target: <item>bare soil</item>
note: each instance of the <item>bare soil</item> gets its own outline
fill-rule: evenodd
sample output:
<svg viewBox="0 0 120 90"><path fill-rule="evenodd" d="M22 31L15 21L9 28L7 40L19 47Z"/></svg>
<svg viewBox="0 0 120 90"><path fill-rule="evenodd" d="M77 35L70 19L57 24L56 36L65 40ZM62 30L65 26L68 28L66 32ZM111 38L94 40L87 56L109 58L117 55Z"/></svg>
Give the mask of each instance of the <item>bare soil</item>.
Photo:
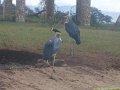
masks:
<svg viewBox="0 0 120 90"><path fill-rule="evenodd" d="M42 55L37 53L13 50L0 50L0 90L94 90L94 88L116 88L120 87L120 57L118 56L113 56L109 54L92 53L90 54L85 53L80 55L80 56L73 57L64 55L61 55L57 56L57 59L55 64L55 68L56 72L54 73L51 68L46 65L42 62L38 64L37 60L42 58Z"/></svg>

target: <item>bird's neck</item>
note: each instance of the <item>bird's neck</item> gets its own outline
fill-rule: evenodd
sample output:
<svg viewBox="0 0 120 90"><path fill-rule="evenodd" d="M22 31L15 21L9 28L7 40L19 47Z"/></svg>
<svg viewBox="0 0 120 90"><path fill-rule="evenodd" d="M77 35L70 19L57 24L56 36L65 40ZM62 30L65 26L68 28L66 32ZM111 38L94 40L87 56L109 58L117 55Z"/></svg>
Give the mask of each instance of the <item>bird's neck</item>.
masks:
<svg viewBox="0 0 120 90"><path fill-rule="evenodd" d="M68 23L69 21L70 20L66 20L65 23Z"/></svg>
<svg viewBox="0 0 120 90"><path fill-rule="evenodd" d="M60 37L56 36L54 36L62 41L61 37L59 36Z"/></svg>
<svg viewBox="0 0 120 90"><path fill-rule="evenodd" d="M62 41L61 36L60 39L59 37L60 41Z"/></svg>
<svg viewBox="0 0 120 90"><path fill-rule="evenodd" d="M66 18L65 23L68 23L69 21L69 19L67 19Z"/></svg>

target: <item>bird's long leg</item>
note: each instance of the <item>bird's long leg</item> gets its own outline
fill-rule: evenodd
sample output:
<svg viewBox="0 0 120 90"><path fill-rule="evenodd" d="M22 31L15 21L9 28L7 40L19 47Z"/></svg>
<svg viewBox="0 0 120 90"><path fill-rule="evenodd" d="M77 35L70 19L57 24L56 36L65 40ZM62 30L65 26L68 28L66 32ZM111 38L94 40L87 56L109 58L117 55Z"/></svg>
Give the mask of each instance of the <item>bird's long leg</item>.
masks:
<svg viewBox="0 0 120 90"><path fill-rule="evenodd" d="M55 79L54 75L55 73L54 65L55 61L56 54L53 55L53 60L52 65L53 63L52 69L53 71L50 78L53 79Z"/></svg>
<svg viewBox="0 0 120 90"><path fill-rule="evenodd" d="M70 50L69 53L71 57L72 55L72 50L71 39L69 39L69 46Z"/></svg>
<svg viewBox="0 0 120 90"><path fill-rule="evenodd" d="M54 79L54 70L53 70L53 67L50 64L48 60L46 62L47 65L50 67L50 69L52 69L51 76L50 77L51 79ZM51 71L51 70L50 71Z"/></svg>
<svg viewBox="0 0 120 90"><path fill-rule="evenodd" d="M74 48L74 44L75 46L74 41L74 40L69 41L71 42L70 45L70 55L73 56L74 56L75 53Z"/></svg>
<svg viewBox="0 0 120 90"><path fill-rule="evenodd" d="M52 70L53 71L51 75L51 78L53 78L54 72L55 74L54 65L54 59L53 61L53 65L52 67L47 59L47 63L46 61L47 65L49 65L49 66Z"/></svg>
<svg viewBox="0 0 120 90"><path fill-rule="evenodd" d="M72 42L72 56L76 55L75 54L74 46L75 44L74 39Z"/></svg>
<svg viewBox="0 0 120 90"><path fill-rule="evenodd" d="M55 72L54 66L56 54L54 54L53 59L53 64L52 69L53 67L53 72Z"/></svg>
<svg viewBox="0 0 120 90"><path fill-rule="evenodd" d="M53 60L53 64L52 67L47 59L46 63L50 68L52 68L53 72L55 72L54 65L56 55L54 55L53 58L54 58Z"/></svg>
<svg viewBox="0 0 120 90"><path fill-rule="evenodd" d="M51 66L48 60L46 61L47 65L51 67Z"/></svg>

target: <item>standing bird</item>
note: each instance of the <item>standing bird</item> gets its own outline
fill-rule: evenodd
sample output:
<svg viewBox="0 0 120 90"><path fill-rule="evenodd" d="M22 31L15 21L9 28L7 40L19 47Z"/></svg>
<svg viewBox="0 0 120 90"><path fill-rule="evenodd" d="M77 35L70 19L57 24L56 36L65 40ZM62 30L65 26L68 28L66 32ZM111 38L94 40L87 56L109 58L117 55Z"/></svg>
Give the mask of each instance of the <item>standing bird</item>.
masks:
<svg viewBox="0 0 120 90"><path fill-rule="evenodd" d="M56 55L59 50L61 46L62 41L61 37L61 33L56 33L55 36L48 40L45 44L43 51L43 60L46 61L49 66L51 66L49 63L50 58L53 57L54 57L53 62L53 67L52 68L55 73L54 66L54 64Z"/></svg>
<svg viewBox="0 0 120 90"><path fill-rule="evenodd" d="M70 21L68 16L65 16L64 19L65 28L66 32L70 35L69 36L75 40L77 45L79 45L81 43L80 38L80 31L77 25L71 20Z"/></svg>
<svg viewBox="0 0 120 90"><path fill-rule="evenodd" d="M80 31L77 25L71 20L70 20L68 16L65 16L64 19L64 23L66 32L68 33L71 38L75 40L76 44L79 45L81 43L80 38ZM72 56L73 54L74 56L74 43L73 41L73 46L71 51L72 51ZM71 52L70 52L70 53L71 53Z"/></svg>

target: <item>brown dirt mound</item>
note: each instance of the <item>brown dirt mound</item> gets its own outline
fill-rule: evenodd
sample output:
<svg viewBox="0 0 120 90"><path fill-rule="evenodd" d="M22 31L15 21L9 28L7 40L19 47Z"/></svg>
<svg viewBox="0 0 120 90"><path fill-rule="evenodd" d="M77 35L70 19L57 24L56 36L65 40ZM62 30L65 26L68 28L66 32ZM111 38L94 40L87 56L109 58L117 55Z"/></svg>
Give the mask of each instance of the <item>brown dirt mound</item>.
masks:
<svg viewBox="0 0 120 90"><path fill-rule="evenodd" d="M57 58L58 58L55 64L55 67L56 73L54 73L54 76L55 80L50 78L52 71L49 67L41 68L32 67L25 69L26 68L20 69L0 69L0 90L92 90L96 88L100 88L103 89L108 88L113 88L120 87L120 73L119 69L120 67L119 62L120 64L120 58L105 54L84 54L84 53L79 56L75 57L74 57L63 55L58 55ZM23 65L34 66L37 62L37 60L42 58L42 55L37 53L29 52L25 51L9 50L0 50L0 67L2 63L3 64L5 65L10 63L12 62L16 64L18 64L18 63ZM65 62L67 65L68 66L62 66ZM12 64L13 66L15 65L13 64Z"/></svg>
<svg viewBox="0 0 120 90"><path fill-rule="evenodd" d="M75 57L70 58L66 61L68 65L72 67L77 66L88 67L98 70L108 70L113 69L120 70L120 57L116 57L111 55L99 54L98 53L96 54L82 55Z"/></svg>

